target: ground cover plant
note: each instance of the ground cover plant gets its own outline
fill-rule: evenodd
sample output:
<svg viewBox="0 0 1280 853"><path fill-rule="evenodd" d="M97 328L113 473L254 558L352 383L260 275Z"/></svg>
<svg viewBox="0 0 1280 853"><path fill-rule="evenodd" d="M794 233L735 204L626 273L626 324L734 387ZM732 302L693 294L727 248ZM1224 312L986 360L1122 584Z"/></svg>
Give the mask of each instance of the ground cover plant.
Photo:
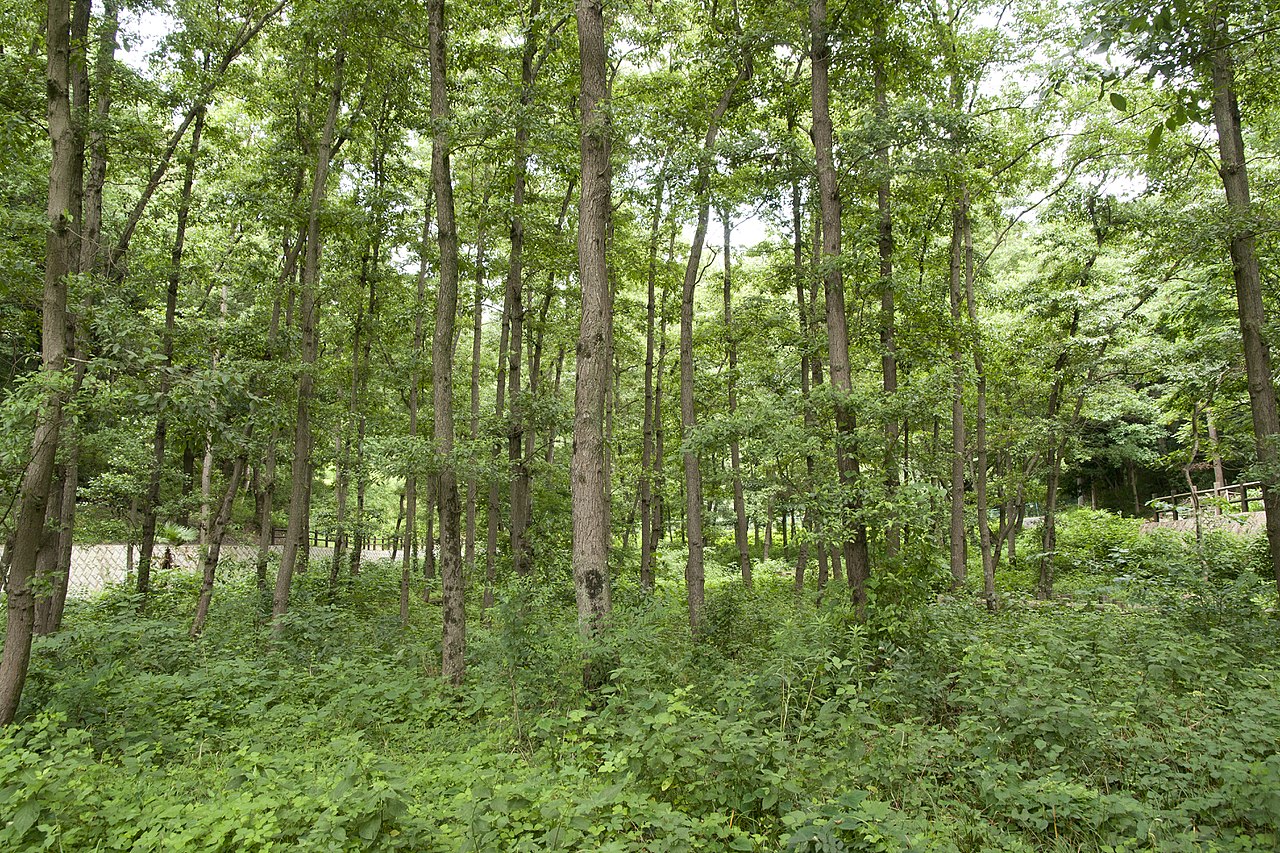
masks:
<svg viewBox="0 0 1280 853"><path fill-rule="evenodd" d="M605 687L583 691L578 642L560 584L512 580L471 635L469 682L458 688L438 678L438 606L417 603L407 628L395 618L399 567L375 563L334 593L314 572L305 576L283 638L258 624L261 600L248 567L228 574L206 636L192 641L185 630L196 582L180 572L166 575L140 618L135 595L121 588L75 605L62 632L41 641L21 724L4 730L0 753L0 806L9 817L0 834L5 849L192 850L1269 850L1280 842L1280 684L1277 680L1280 634L1265 584L1246 557L1229 581L1155 583L1160 566L1141 565L1148 589L1119 601L1099 563L1080 566L1098 584L1050 605L1011 591L998 615L981 608L976 590L934 595L902 619L859 622L837 586L815 610L812 589L798 600L781 564L761 564L751 593L728 571L711 566L706 634L690 640L676 578L667 572L651 595L623 582L606 642L614 668ZM1134 538L1136 551L1170 556L1173 543Z"/></svg>

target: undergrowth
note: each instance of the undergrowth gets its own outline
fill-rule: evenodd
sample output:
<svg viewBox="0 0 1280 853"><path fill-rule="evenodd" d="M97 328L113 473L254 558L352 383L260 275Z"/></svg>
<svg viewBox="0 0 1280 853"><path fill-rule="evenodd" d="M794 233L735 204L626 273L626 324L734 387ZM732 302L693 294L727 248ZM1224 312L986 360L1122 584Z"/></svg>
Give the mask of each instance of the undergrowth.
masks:
<svg viewBox="0 0 1280 853"><path fill-rule="evenodd" d="M563 568L505 586L490 612L470 611L466 686L452 689L438 679L439 608L416 600L409 627L398 625L399 567L376 563L331 594L320 571L301 576L287 627L277 640L261 622L259 596L247 567L228 566L203 639L185 635L196 589L190 576L166 574L140 616L136 599L120 590L72 606L62 633L37 642L21 723L0 731L0 848L8 850L415 850L801 851L1274 850L1280 842L1280 689L1277 685L1278 628L1252 570L1206 576L1194 556L1163 571L1113 566L1144 578L1143 593L1107 610L1038 604L1014 595L992 616L961 595L906 600L890 576L874 590L885 605L860 624L834 587L817 609L810 595L797 602L783 563L761 564L750 591L723 566L711 566L704 635L690 640L676 555L663 555L658 588L648 596L621 578L607 642L617 666L607 686L591 695L581 689L582 656Z"/></svg>

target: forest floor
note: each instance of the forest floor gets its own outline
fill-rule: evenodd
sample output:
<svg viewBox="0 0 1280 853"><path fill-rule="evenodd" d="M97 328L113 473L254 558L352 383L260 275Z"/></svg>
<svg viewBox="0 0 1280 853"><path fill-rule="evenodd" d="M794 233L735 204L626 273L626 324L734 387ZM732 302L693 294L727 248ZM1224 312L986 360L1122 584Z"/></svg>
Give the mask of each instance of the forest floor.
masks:
<svg viewBox="0 0 1280 853"><path fill-rule="evenodd" d="M227 564L205 638L186 637L198 581L186 572L163 573L141 616L136 598L119 589L70 605L65 630L37 642L20 724L0 731L0 848L7 850L650 850L1275 850L1280 842L1280 626L1272 613L1275 592L1246 565L1205 582L1184 541L1153 570L1123 555L1060 572L1072 602L1121 601L1134 606L1038 606L1030 600L1031 566L1001 572L1003 610L988 615L973 595L938 595L935 567L878 576L870 620L858 624L835 586L815 608L812 591L796 601L787 564L760 563L752 591L713 562L704 636L694 643L685 622L679 553L662 554L659 590L644 597L620 571L606 651L615 662L610 682L596 694L584 693L567 566L502 588L496 608L470 611L467 682L453 689L438 679L439 609L417 601L407 629L398 622L398 567L378 562L331 594L320 571L301 576L284 636L272 642L248 565Z"/></svg>

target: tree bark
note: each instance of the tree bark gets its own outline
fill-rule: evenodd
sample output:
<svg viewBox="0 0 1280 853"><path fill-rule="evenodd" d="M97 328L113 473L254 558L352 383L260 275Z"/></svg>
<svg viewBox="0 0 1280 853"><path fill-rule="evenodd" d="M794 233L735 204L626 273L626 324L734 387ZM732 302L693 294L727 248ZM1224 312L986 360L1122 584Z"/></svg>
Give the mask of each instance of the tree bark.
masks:
<svg viewBox="0 0 1280 853"><path fill-rule="evenodd" d="M186 164L177 216L177 222L171 256L167 289L163 341L163 363L160 369L157 418L153 439L153 458L145 501L143 505L141 544L137 576L137 592L145 597L150 592L150 571L153 555L168 427L168 400L171 384L178 290L181 282L181 266L193 187L194 175L205 114L201 109L194 118L192 136Z"/></svg>
<svg viewBox="0 0 1280 853"><path fill-rule="evenodd" d="M84 162L75 156L76 146L70 99L70 3L66 0L48 0L46 40L47 60L46 94L51 156L48 191L45 275L42 302L42 371L49 380L55 380L65 367L67 274L72 270L78 247L72 221L73 195ZM0 725L9 725L15 718L29 665L34 613L32 582L43 534L63 415L63 392L56 381L50 382L33 435L30 458L22 479L7 587L7 617L4 648L0 663Z"/></svg>
<svg viewBox="0 0 1280 853"><path fill-rule="evenodd" d="M1048 400L1046 420L1049 424L1049 432L1046 448L1046 495L1042 528L1042 555L1040 561L1037 589L1037 596L1045 600L1052 598L1053 574L1053 564L1056 548L1056 511L1061 464L1059 445L1059 426L1057 422L1060 413L1065 381L1065 370L1069 356L1068 348L1065 343L1055 362L1054 369L1054 379ZM1078 305L1073 312L1067 336L1068 343L1074 337L1078 329L1080 314ZM1092 266L1094 258L1090 258L1088 267Z"/></svg>
<svg viewBox="0 0 1280 853"><path fill-rule="evenodd" d="M686 579L690 628L694 635L699 634L705 598L705 579L702 481L699 455L691 443L698 427L694 395L693 329L694 299L709 218L710 198L711 159L723 119L737 90L750 78L750 66L744 64L736 77L724 90L710 118L699 155L694 196L698 204L696 225L686 266L682 291L680 337L680 408L685 480L685 523L688 548Z"/></svg>
<svg viewBox="0 0 1280 853"><path fill-rule="evenodd" d="M588 643L603 630L611 609L609 568L608 483L605 477L604 410L609 363L608 337L610 289L607 267L607 228L611 198L611 125L606 107L609 94L602 0L577 0L575 11L578 27L580 70L580 142L582 181L579 203L577 250L582 309L577 346L577 375L571 468L572 562L579 631ZM606 665L599 655L588 651L584 664L584 684L591 690L601 685L607 679Z"/></svg>
<svg viewBox="0 0 1280 853"><path fill-rule="evenodd" d="M889 410L883 424L886 497L891 503L895 500L900 484L897 454L899 431L896 408L893 403L898 387L898 371L896 346L896 315L893 256L894 250L893 221L891 201L892 169L889 144L885 141L877 151L876 158L880 173L877 189L877 244L881 296L880 331L882 387ZM887 48L884 19L878 18L875 25L876 54L873 63L873 85L876 117L881 126L881 132L887 134L889 117L886 70L883 52ZM901 530L896 518L891 518L885 530L885 555L891 560L896 558L901 546Z"/></svg>
<svg viewBox="0 0 1280 853"><path fill-rule="evenodd" d="M663 411L663 398L668 348L668 294L667 277L664 276L658 309L659 318L657 371L654 386L654 455L653 462L654 488L652 512L650 521L651 529L650 540L655 553L666 529L665 434ZM673 216L668 238L668 245L664 270L670 270L674 261L674 247L676 224Z"/></svg>
<svg viewBox="0 0 1280 853"><path fill-rule="evenodd" d="M484 283L486 272L486 243L485 214L489 199L489 189L486 185L477 230L475 271L472 312L472 340L470 370L470 407L469 436L473 445L477 444L480 432L480 367L482 336ZM468 477L465 510L464 561L468 573L474 570L475 560L477 525L478 479L472 472ZM491 579L487 574L482 607L486 609L493 605L493 593Z"/></svg>
<svg viewBox="0 0 1280 853"><path fill-rule="evenodd" d="M860 616L865 616L867 589L870 568L865 526L857 516L861 508L857 496L858 462L856 456L856 424L849 397L852 393L842 264L841 204L833 155L833 132L829 102L830 93L829 66L831 53L828 41L827 0L810 0L810 16L812 83L812 120L817 169L822 227L822 258L831 385L834 389L836 430L836 461L854 534L845 537L843 549L852 600Z"/></svg>
<svg viewBox="0 0 1280 853"><path fill-rule="evenodd" d="M736 385L738 361L735 331L733 324L732 301L731 223L728 209L721 209L720 214L723 226L723 297L728 373L726 378L728 414L731 420L735 418L737 407L737 392ZM747 533L747 520L744 491L741 474L741 451L735 423L730 444L730 458L735 520L735 543L737 548L739 569L743 584L749 589L752 585L752 570ZM768 559L767 547L763 559Z"/></svg>
<svg viewBox="0 0 1280 853"><path fill-rule="evenodd" d="M270 549L273 544L273 515L276 483L279 425L274 422L266 445L263 462L259 472L258 489L255 501L258 512L259 541L255 568L259 594L264 606L267 592L267 568ZM281 314L280 291L290 287L297 273L297 262L305 237L305 229L299 231L296 239L291 241L288 231L282 241L282 264L267 337L266 360L273 360L279 357L278 342ZM295 179L294 202L300 196L302 175L300 169Z"/></svg>
<svg viewBox="0 0 1280 853"><path fill-rule="evenodd" d="M643 438L640 474L638 488L640 512L641 542L640 585L646 593L654 589L654 573L653 568L656 545L653 527L653 464L655 417L654 380L657 301L656 286L661 217L667 165L664 159L655 184L648 249L644 391Z"/></svg>
<svg viewBox="0 0 1280 853"><path fill-rule="evenodd" d="M501 492L499 478L491 475L489 482L487 505L487 533L484 608L492 607L496 575L497 546L501 515ZM500 423L505 413L506 370L510 345L509 302L504 298L502 311L495 394L495 419ZM492 451L494 470L498 469L501 452L500 441L495 441Z"/></svg>
<svg viewBox="0 0 1280 853"><path fill-rule="evenodd" d="M203 633L211 602L220 550L227 528L238 489L246 467L246 457L241 455L236 458L216 514L213 518L209 529L206 543L200 550L200 556L202 583L195 614L189 634L193 639Z"/></svg>
<svg viewBox="0 0 1280 853"><path fill-rule="evenodd" d="M440 280L436 301L435 331L432 350L433 366L434 440L441 463L436 485L440 525L440 564L442 584L442 675L456 685L461 683L465 673L466 626L461 544L461 514L454 457L453 377L454 332L458 295L458 250L452 182L450 171L450 143L446 127L450 112L447 94L444 0L428 0L431 116L434 129L432 147L432 183L436 206L437 237L440 249Z"/></svg>
<svg viewBox="0 0 1280 853"><path fill-rule="evenodd" d="M508 460L511 467L511 555L513 570L517 576L527 576L532 570L532 555L527 533L532 511L529 469L524 454L523 432L525 428L527 403L522 392L521 368L524 318L523 291L524 208L528 163L529 132L527 111L532 101L535 75L534 62L541 5L540 0L530 0L528 19L521 56L521 76L520 107L516 124L513 198L510 225L510 252L506 285L506 299L510 307L510 338L508 375L511 418L508 433Z"/></svg>
<svg viewBox="0 0 1280 853"><path fill-rule="evenodd" d="M967 188L964 192L964 214L962 223L964 264L964 292L971 337L972 357L975 373L976 402L974 415L975 427L974 433L975 457L974 483L976 511L983 571L985 603L989 611L995 612L997 604L995 595L994 578L996 560L994 555L989 513L988 482L989 457L987 442L987 385L985 372L983 339L977 315L975 292L975 267Z"/></svg>
<svg viewBox="0 0 1280 853"><path fill-rule="evenodd" d="M423 214L419 268L417 278L412 351L412 366L408 393L409 435L411 443L416 440L419 428L419 402L421 386L421 366L425 339L424 320L426 308L426 282L428 271L427 245L432 208L429 204ZM418 461L415 454L411 459L405 474L404 503L405 520L399 603L401 626L408 626L410 612L410 584L416 547L418 509L417 504L417 479Z"/></svg>
<svg viewBox="0 0 1280 853"><path fill-rule="evenodd" d="M335 51L332 83L327 113L318 147L308 212L307 230L300 284L300 371L297 383L297 403L288 524L273 597L273 630L278 635L283 629L283 619L288 609L291 581L297 564L299 547L307 547L304 537L309 521L312 469L311 461L312 435L310 421L310 407L315 381L314 371L319 349L317 322L321 245L320 213L326 199L328 174L335 141L343 88L345 52L340 47Z"/></svg>
<svg viewBox="0 0 1280 853"><path fill-rule="evenodd" d="M964 231L967 226L968 213L964 188L958 192L953 204L949 280L949 296L952 342L951 360L952 376L951 472L948 493L950 513L950 524L948 541L952 592L963 588L967 575L965 552L965 476L968 458L965 430L964 392L965 384L965 370L963 362L963 340L962 317L964 262Z"/></svg>
<svg viewBox="0 0 1280 853"><path fill-rule="evenodd" d="M800 376L801 402L806 433L811 433L815 427L811 399L810 370L810 355L812 348L812 325L806 295L806 268L804 258L804 217L801 184L798 178L792 182L791 194L793 269L800 337ZM815 528L814 506L817 501L814 456L806 451L805 460L807 494L803 514L804 536L799 540L794 585L795 596L803 595L806 569L810 548L810 540ZM793 115L789 123L793 132L795 120ZM823 554L820 545L817 552Z"/></svg>
<svg viewBox="0 0 1280 853"><path fill-rule="evenodd" d="M1266 530L1275 583L1280 593L1280 461L1277 450L1277 435L1280 431L1280 419L1268 344L1263 334L1265 315L1255 240L1249 182L1248 178L1227 22L1221 17L1215 21L1219 43L1212 53L1213 111L1220 156L1220 173L1231 214L1230 252L1238 307L1259 474L1262 483Z"/></svg>

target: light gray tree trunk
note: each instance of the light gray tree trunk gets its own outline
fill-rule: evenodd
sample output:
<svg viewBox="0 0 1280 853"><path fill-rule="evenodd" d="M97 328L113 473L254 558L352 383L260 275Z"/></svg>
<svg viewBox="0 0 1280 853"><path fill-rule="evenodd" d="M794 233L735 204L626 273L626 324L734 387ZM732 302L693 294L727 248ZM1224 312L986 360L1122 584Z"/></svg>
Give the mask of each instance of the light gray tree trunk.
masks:
<svg viewBox="0 0 1280 853"><path fill-rule="evenodd" d="M299 547L308 547L304 539L309 522L312 467L311 461L312 435L310 420L311 397L314 389L314 371L319 349L317 322L320 261L322 245L319 218L326 198L328 174L337 131L337 123L343 92L345 52L340 47L335 51L332 83L326 117L318 146L308 213L307 229L300 283L300 354L301 368L297 384L297 402L288 525L273 597L273 629L278 635L283 629L283 618L288 609L291 583L298 559Z"/></svg>
<svg viewBox="0 0 1280 853"><path fill-rule="evenodd" d="M447 91L444 0L428 0L431 116L434 127L432 146L432 185L436 203L437 237L440 249L440 281L436 302L436 318L432 353L433 367L434 439L441 463L436 485L440 524L440 565L442 584L442 675L454 684L460 684L465 674L466 624L461 544L461 512L454 459L453 376L454 334L458 295L458 250L452 182L450 171L450 144L446 124L450 113Z"/></svg>
<svg viewBox="0 0 1280 853"><path fill-rule="evenodd" d="M572 561L579 630L588 642L604 629L611 609L609 569L608 483L605 476L604 411L609 365L608 335L610 291L606 255L607 228L611 198L611 125L606 107L609 94L602 0L576 0L581 75L579 101L581 119L580 142L582 178L579 206L577 249L582 308L577 347L577 365L571 469ZM601 685L607 677L604 660L589 652L584 664L584 684L591 690Z"/></svg>
<svg viewBox="0 0 1280 853"><path fill-rule="evenodd" d="M1244 353L1259 473L1263 486L1266 531L1275 582L1280 592L1280 460L1277 447L1280 419L1268 344L1263 334L1265 315L1252 219L1253 215L1234 74L1228 27L1224 17L1216 21L1219 45L1212 53L1213 111L1219 146L1220 170L1228 205L1232 211L1230 249Z"/></svg>

